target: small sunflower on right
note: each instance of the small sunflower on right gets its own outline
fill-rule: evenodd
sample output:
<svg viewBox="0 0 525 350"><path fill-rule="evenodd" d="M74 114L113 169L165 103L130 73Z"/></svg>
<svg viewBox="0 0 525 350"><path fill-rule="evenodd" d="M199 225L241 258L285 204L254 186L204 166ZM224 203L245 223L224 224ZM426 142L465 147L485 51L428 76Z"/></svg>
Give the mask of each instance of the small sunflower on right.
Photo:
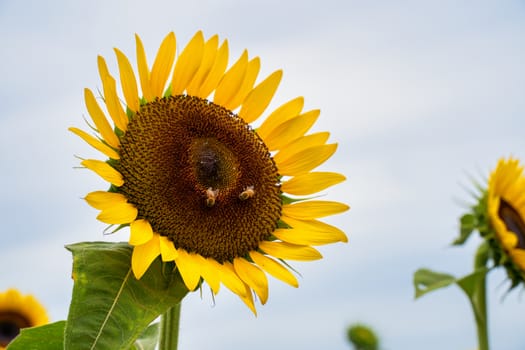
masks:
<svg viewBox="0 0 525 350"><path fill-rule="evenodd" d="M473 231L477 230L487 244L486 255L487 262L492 262L492 267L504 267L510 280L512 289L525 282L525 182L524 167L517 158L500 158L496 167L490 175L486 187L478 185L479 194L477 198L477 203L472 207L470 212L461 217L460 235L453 244L459 245L464 243Z"/></svg>

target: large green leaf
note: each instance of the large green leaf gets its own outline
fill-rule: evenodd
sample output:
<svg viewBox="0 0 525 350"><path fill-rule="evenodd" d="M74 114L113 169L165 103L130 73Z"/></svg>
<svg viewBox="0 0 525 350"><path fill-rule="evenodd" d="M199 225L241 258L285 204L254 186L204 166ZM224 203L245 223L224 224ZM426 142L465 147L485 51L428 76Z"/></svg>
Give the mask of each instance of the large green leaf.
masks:
<svg viewBox="0 0 525 350"><path fill-rule="evenodd" d="M8 350L62 350L63 348L65 321L60 321L38 327L26 328L22 329L20 333L8 346Z"/></svg>
<svg viewBox="0 0 525 350"><path fill-rule="evenodd" d="M69 350L97 349L105 350L129 349L152 321L171 307L179 303L188 292L178 272L173 270L173 263L163 265L158 257L140 280L135 279L130 266L132 247L125 243L87 242L66 246L73 253L73 270L74 288L65 333L64 349Z"/></svg>

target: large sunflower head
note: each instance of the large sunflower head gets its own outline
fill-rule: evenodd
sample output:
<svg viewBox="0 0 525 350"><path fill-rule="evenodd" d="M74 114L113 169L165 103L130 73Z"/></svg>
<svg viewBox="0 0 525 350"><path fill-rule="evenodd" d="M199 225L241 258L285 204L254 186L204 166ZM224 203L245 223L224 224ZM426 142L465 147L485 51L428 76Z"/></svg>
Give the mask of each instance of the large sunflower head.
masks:
<svg viewBox="0 0 525 350"><path fill-rule="evenodd" d="M461 218L461 237L456 240L455 244L462 244L468 237L473 230L477 230L487 243L489 248L487 257L492 261L494 266L504 266L511 282L511 289L521 282L525 282L525 178L522 167L517 159L510 158L506 159L501 158L491 174L486 188L479 186L480 192L477 204L472 207L472 211Z"/></svg>
<svg viewBox="0 0 525 350"><path fill-rule="evenodd" d="M312 171L335 153L338 144L328 142L329 132L307 133L319 116L319 110L303 111L304 100L301 96L288 101L270 113L254 128L252 124L264 114L281 80L282 72L278 70L257 83L260 66L259 57L250 59L246 51L228 68L228 43L214 36L206 40L199 31L177 57L175 34L169 33L161 44L152 66L148 65L141 39L136 35L136 60L137 76L127 56L115 48L123 100L117 94L117 80L109 71L103 57L97 59L102 86L100 100L89 89L85 89L85 102L93 123L94 135L76 128L69 129L110 159L105 160L85 159L80 163L111 183L109 190L91 192L86 197L88 204L101 211L97 219L107 224L130 227L129 243L134 246L131 263L135 278L140 278L159 255L163 261L174 261L188 289L193 291L204 280L215 294L221 283L236 294L255 312L253 292L265 303L268 296L267 273L295 287L299 284L283 260L315 260L322 257L312 246L348 240L345 234L337 228L317 219L345 211L349 206L333 201L306 198L346 179L339 173Z"/></svg>
<svg viewBox="0 0 525 350"><path fill-rule="evenodd" d="M31 295L22 295L17 289L9 289L4 292L0 292L0 350L5 349L10 342L17 336L22 328L32 327L47 324L49 321L47 313L44 307Z"/></svg>

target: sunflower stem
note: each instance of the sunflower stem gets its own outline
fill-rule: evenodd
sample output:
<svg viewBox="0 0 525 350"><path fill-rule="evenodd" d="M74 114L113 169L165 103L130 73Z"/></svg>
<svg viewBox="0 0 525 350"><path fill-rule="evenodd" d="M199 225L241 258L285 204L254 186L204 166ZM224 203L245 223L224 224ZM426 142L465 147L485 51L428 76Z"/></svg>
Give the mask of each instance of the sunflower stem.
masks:
<svg viewBox="0 0 525 350"><path fill-rule="evenodd" d="M476 290L472 297L471 301L477 327L478 345L478 350L489 350L488 331L487 305L486 300L486 273L479 281L478 285L476 286ZM488 246L487 242L483 242L478 249L475 256L474 267L475 270L485 268L488 260Z"/></svg>
<svg viewBox="0 0 525 350"><path fill-rule="evenodd" d="M179 325L181 306L181 302L172 307L167 310L161 317L160 327L160 331L159 350L176 350L178 345L178 341Z"/></svg>

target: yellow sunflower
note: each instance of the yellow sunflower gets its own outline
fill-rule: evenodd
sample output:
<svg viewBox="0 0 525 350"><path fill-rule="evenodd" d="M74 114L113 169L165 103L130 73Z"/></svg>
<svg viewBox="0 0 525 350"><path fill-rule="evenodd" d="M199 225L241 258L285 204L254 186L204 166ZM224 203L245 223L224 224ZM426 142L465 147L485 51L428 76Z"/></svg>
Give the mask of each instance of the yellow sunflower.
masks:
<svg viewBox="0 0 525 350"><path fill-rule="evenodd" d="M525 276L525 178L523 175L523 168L516 159L509 158L508 160L500 159L496 168L491 175L489 180L487 204L488 210L488 215L493 228L496 240L502 251L503 264L505 264L507 268L511 268L510 275L515 277L520 276ZM513 278L513 284L517 279Z"/></svg>
<svg viewBox="0 0 525 350"><path fill-rule="evenodd" d="M0 293L0 350L5 349L10 342L17 336L22 328L32 327L47 324L49 321L45 308L31 295L22 295L17 289L8 289L6 292Z"/></svg>
<svg viewBox="0 0 525 350"><path fill-rule="evenodd" d="M100 212L97 218L104 223L130 227L129 243L134 246L131 262L133 273L139 280L159 254L163 261L174 261L188 290L195 290L203 279L216 295L221 283L236 294L255 312L253 292L265 303L268 297L267 273L295 287L299 285L284 260L320 260L321 254L311 246L348 241L341 230L317 219L349 210L348 206L338 202L305 198L345 180L340 173L312 171L336 152L337 144L328 142L329 132L307 133L319 117L319 110L303 111L303 97L294 98L268 114L256 130L250 125L265 112L281 80L282 71L278 70L256 84L260 66L259 57L250 59L246 50L228 69L228 41L220 43L217 35L206 40L199 30L176 58L176 36L170 32L161 44L151 69L148 65L141 39L136 35L137 80L130 61L120 50L115 49L123 98L122 103L117 90L117 80L110 73L103 57L97 57L102 89L99 102L91 90L85 88L85 102L93 123L94 135L76 128L69 129L106 156L109 160L84 159L80 164L96 173L111 184L109 190L90 192L85 200Z"/></svg>

